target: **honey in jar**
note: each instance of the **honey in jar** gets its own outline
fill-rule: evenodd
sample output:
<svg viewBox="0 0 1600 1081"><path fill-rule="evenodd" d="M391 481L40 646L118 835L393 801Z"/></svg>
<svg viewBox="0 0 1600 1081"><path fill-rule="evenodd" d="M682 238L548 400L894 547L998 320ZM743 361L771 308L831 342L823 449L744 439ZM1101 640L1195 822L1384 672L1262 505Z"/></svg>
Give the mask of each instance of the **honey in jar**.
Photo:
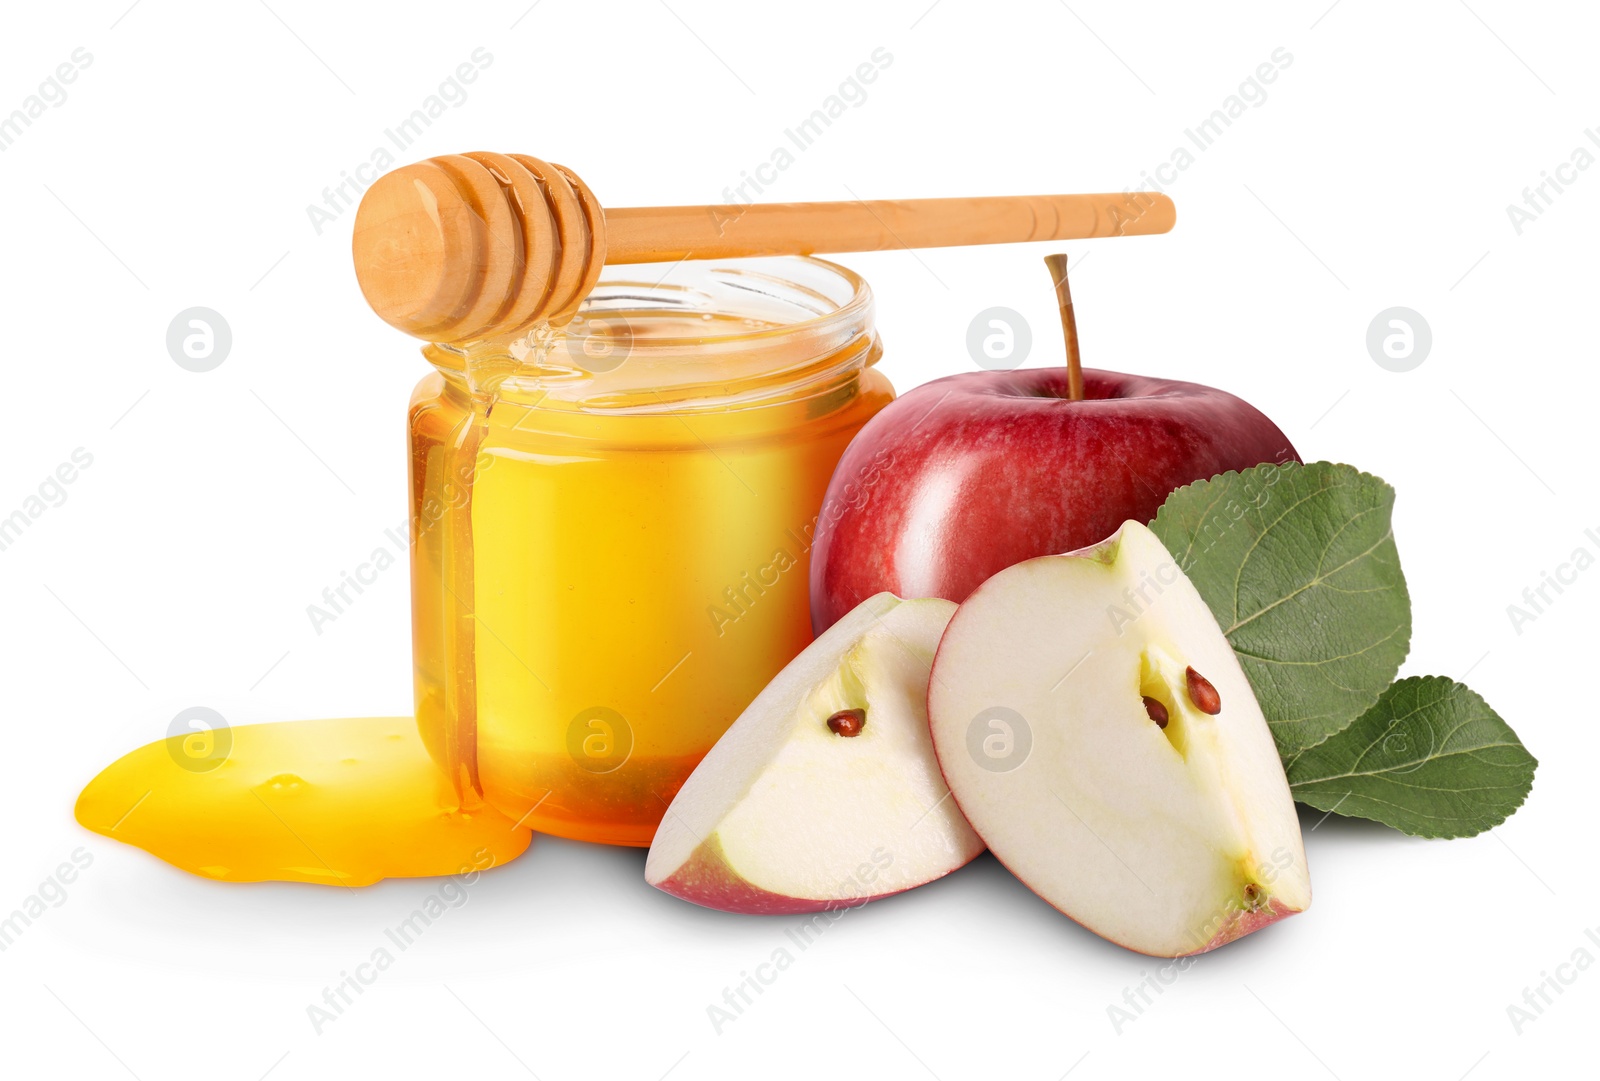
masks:
<svg viewBox="0 0 1600 1081"><path fill-rule="evenodd" d="M418 385L410 409L415 709L424 744L461 791L535 831L612 844L645 846L687 774L762 687L812 639L807 603L808 551L831 474L848 441L894 393L874 364L880 355L866 282L845 269L810 258L679 265L659 283L648 267L625 267L600 282L571 324L489 346L425 348L435 370Z"/></svg>

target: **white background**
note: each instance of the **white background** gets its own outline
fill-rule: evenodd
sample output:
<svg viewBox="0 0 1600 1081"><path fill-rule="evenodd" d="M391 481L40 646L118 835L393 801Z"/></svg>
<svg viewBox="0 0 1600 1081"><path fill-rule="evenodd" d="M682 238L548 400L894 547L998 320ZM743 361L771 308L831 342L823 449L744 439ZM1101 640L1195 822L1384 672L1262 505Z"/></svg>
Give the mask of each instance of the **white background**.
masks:
<svg viewBox="0 0 1600 1081"><path fill-rule="evenodd" d="M584 1078L862 1075L1087 1079L1162 1076L1518 1078L1591 1069L1600 971L1588 970L1518 1035L1506 1008L1581 947L1600 916L1594 837L1596 569L1518 634L1505 611L1596 529L1593 306L1600 167L1586 172L1518 235L1505 210L1600 127L1592 7L1494 0L1213 5L1016 2L713 4L700 0L467 4L115 1L13 8L0 41L0 115L16 107L78 46L94 57L68 92L0 155L0 270L8 319L0 512L15 510L79 446L94 463L0 560L0 645L9 713L0 804L0 910L11 911L80 846L94 863L0 958L0 1070L150 1078L412 1076ZM304 609L405 518L403 420L408 389L426 371L413 342L379 322L360 300L349 262L349 212L317 234L305 212L480 45L494 62L401 161L475 148L531 153L575 167L608 206L717 202L880 45L894 62L763 197L788 200L1119 190L1138 183L1279 46L1294 57L1268 93L1171 184L1180 224L1169 237L1069 243L1085 359L1096 366L1209 382L1246 396L1281 424L1306 458L1347 460L1391 480L1417 625L1407 672L1467 676L1542 760L1530 802L1491 836L1431 843L1334 817L1306 834L1317 900L1309 912L1201 959L1119 1034L1106 1010L1157 964L1101 941L1051 910L987 858L938 884L848 914L719 1036L705 1008L782 944L791 921L698 911L643 885L643 853L538 839L526 857L492 874L320 1036L305 1012L434 886L399 880L361 891L203 882L75 826L70 807L83 782L193 704L217 708L232 722L410 712L407 579L394 569L318 637ZM1034 365L1057 361L1053 300L1038 246L843 256L875 286L888 373L899 388L974 367L962 343L972 314L995 304L1020 309L1035 327ZM196 304L224 314L235 341L215 372L182 371L164 347L168 321ZM1414 372L1383 371L1364 346L1373 315L1401 304L1432 324L1433 352Z"/></svg>

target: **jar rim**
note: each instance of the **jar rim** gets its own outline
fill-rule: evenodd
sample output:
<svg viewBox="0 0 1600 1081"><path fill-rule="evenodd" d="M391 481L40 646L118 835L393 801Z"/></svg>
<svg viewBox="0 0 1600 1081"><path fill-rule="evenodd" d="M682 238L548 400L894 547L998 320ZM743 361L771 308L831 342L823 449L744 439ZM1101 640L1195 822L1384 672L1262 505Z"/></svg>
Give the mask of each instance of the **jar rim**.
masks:
<svg viewBox="0 0 1600 1081"><path fill-rule="evenodd" d="M692 265L683 260L667 265L667 272L653 282L632 280L621 275L638 267L660 266L664 264L623 264L615 268L618 273L603 274L595 288L579 307L580 319L610 300L637 300L641 297L612 294L611 290L632 286L656 293L675 288L665 280L682 266L708 277L718 274L767 281L776 285L798 288L809 295L830 301L832 308L757 330L689 335L640 336L633 340L664 348L679 348L784 336L790 334L825 333L839 325L851 324L871 316L874 299L870 285L859 274L839 264L812 256L790 255L742 259L710 260ZM829 275L847 287L848 295L836 300L781 273L784 266L810 267ZM773 268L777 273L767 273L763 268Z"/></svg>
<svg viewBox="0 0 1600 1081"><path fill-rule="evenodd" d="M665 273L640 275L629 270L661 264L624 264L609 268L579 309L582 316L559 328L540 324L523 335L464 345L425 344L421 353L448 379L462 379L466 390L487 409L500 398L550 409L592 409L609 413L653 413L738 408L820 392L876 363L883 351L872 323L874 303L867 279L847 267L810 256L765 256L668 264ZM742 320L742 327L723 334L729 320ZM688 324L696 333L679 333Z"/></svg>
<svg viewBox="0 0 1600 1081"><path fill-rule="evenodd" d="M610 266L580 309L580 316L564 327L537 326L517 337L460 346L427 344L422 352L438 370L465 378L474 397L488 395L541 401L548 408L588 408L619 412L730 408L810 392L875 363L882 351L873 326L874 298L865 278L838 264L804 255L670 263L664 273L631 274L635 267L659 267L661 263ZM744 322L730 334L723 329L731 319ZM680 332L692 322L695 333Z"/></svg>

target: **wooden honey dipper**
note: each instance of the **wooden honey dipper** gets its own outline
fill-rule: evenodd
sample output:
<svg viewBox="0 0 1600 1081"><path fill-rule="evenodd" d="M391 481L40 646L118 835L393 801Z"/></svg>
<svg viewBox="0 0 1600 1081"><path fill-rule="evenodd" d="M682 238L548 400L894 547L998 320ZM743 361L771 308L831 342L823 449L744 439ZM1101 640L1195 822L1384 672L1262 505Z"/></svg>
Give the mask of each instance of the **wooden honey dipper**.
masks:
<svg viewBox="0 0 1600 1081"><path fill-rule="evenodd" d="M361 290L373 310L390 325L426 341L453 344L510 336L540 322L565 325L594 286L602 265L857 251L1158 234L1172 229L1176 210L1167 196L1148 192L1001 197L603 209L585 183L568 169L527 156L477 152L440 156L394 170L379 178L364 194L354 223L353 256Z"/></svg>

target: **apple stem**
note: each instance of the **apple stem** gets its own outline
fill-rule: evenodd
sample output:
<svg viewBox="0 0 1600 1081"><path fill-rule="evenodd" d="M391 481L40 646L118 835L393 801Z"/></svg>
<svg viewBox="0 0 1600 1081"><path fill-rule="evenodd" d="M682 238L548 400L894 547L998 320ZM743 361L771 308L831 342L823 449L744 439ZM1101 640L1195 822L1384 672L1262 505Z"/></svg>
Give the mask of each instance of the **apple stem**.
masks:
<svg viewBox="0 0 1600 1081"><path fill-rule="evenodd" d="M1065 340L1068 380L1068 399L1074 401L1084 400L1084 392L1079 345L1073 305L1068 279L1068 257L1063 252L1046 256L1045 261L1053 277Z"/></svg>

